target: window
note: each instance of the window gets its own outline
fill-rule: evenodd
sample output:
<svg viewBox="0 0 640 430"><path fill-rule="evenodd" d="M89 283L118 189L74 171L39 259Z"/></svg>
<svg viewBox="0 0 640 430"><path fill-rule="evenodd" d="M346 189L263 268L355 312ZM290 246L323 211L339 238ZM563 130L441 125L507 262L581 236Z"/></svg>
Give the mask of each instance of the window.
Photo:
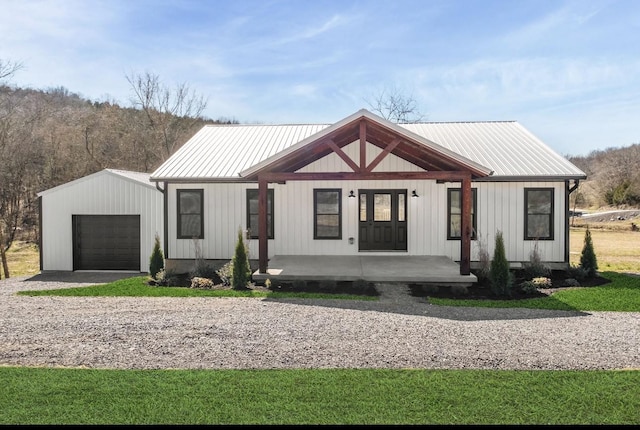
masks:
<svg viewBox="0 0 640 430"><path fill-rule="evenodd" d="M525 188L525 240L553 240L553 218L554 208L553 204L554 198L554 188Z"/></svg>
<svg viewBox="0 0 640 430"><path fill-rule="evenodd" d="M203 189L179 189L177 192L177 225L178 229L177 234L178 239L204 238L203 209Z"/></svg>
<svg viewBox="0 0 640 430"><path fill-rule="evenodd" d="M246 194L247 200L247 229L249 230L250 238L257 239L259 234L259 201L258 203L259 195L259 190L255 189L248 189ZM268 239L274 239L274 234L273 223L274 193L274 189L267 189L267 235Z"/></svg>
<svg viewBox="0 0 640 430"><path fill-rule="evenodd" d="M447 204L448 210L447 217L448 221L447 230L447 240L461 240L461 231L462 209L461 205L462 201L461 188L447 188ZM471 239L477 239L477 193L475 188L471 188L471 200L472 232Z"/></svg>
<svg viewBox="0 0 640 430"><path fill-rule="evenodd" d="M341 189L314 189L314 239L341 239Z"/></svg>

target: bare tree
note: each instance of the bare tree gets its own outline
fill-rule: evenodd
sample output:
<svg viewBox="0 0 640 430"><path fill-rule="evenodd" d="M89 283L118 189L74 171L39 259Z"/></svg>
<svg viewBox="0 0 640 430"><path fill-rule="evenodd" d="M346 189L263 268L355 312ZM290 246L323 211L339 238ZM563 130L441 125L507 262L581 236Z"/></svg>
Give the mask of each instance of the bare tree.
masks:
<svg viewBox="0 0 640 430"><path fill-rule="evenodd" d="M141 109L145 114L147 121L146 127L151 139L161 140L164 152L161 162L174 152L178 143L192 132L193 127L202 120L201 116L207 104L207 100L193 91L186 83L178 84L173 88L163 85L158 76L147 72L143 74L134 74L126 76L134 94L132 101L135 107Z"/></svg>
<svg viewBox="0 0 640 430"><path fill-rule="evenodd" d="M23 64L18 62L13 62L6 60L0 59L0 81L4 79L8 78L14 75L18 71L23 68Z"/></svg>
<svg viewBox="0 0 640 430"><path fill-rule="evenodd" d="M406 95L395 87L391 87L383 90L371 100L365 100L369 105L372 111L377 114L390 121L397 123L417 123L425 120L425 116L419 110L417 102L412 94Z"/></svg>

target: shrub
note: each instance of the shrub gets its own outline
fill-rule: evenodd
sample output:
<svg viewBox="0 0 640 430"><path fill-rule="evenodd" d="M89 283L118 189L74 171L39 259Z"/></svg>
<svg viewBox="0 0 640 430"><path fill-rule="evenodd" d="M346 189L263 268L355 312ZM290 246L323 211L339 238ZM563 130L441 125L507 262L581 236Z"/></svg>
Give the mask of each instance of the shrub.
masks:
<svg viewBox="0 0 640 430"><path fill-rule="evenodd" d="M196 277L191 278L191 283L190 288L199 289L211 289L215 286L212 280L208 278Z"/></svg>
<svg viewBox="0 0 640 430"><path fill-rule="evenodd" d="M231 261L226 263L216 271L216 273L220 279L222 284L226 286L230 286L231 284L232 272L232 263Z"/></svg>
<svg viewBox="0 0 640 430"><path fill-rule="evenodd" d="M236 244L235 253L232 262L232 273L231 284L233 289L246 289L251 278L251 271L246 247L244 243L242 230L238 230L238 239Z"/></svg>
<svg viewBox="0 0 640 430"><path fill-rule="evenodd" d="M511 290L513 283L513 276L509 268L509 264L506 258L503 236L501 231L497 231L495 241L495 248L493 257L490 268L490 281L492 293L499 296L507 296L511 295Z"/></svg>
<svg viewBox="0 0 640 430"><path fill-rule="evenodd" d="M572 278L574 278L577 280L583 280L587 278L588 274L586 270L581 266L579 266L571 265L567 270L568 275Z"/></svg>
<svg viewBox="0 0 640 430"><path fill-rule="evenodd" d="M149 272L150 277L155 279L158 272L164 268L164 260L163 251L161 250L159 237L156 233L155 238L154 246L150 257Z"/></svg>
<svg viewBox="0 0 640 430"><path fill-rule="evenodd" d="M158 271L153 279L153 283L158 286L171 286L178 285L180 282L179 277L175 273L166 271L163 269Z"/></svg>
<svg viewBox="0 0 640 430"><path fill-rule="evenodd" d="M490 275L491 261L486 241L478 234L478 267L475 273L480 283L488 279Z"/></svg>
<svg viewBox="0 0 640 430"><path fill-rule="evenodd" d="M579 281L573 278L567 278L562 282L562 286L567 287L579 287L580 285Z"/></svg>
<svg viewBox="0 0 640 430"><path fill-rule="evenodd" d="M596 276L597 271L598 267L597 261L593 245L590 231L588 225L585 232L584 243L580 260L580 265L586 272L588 277L592 277Z"/></svg>
<svg viewBox="0 0 640 430"><path fill-rule="evenodd" d="M537 291L537 287L532 280L527 280L519 284L519 286L523 293L528 294L533 294Z"/></svg>
<svg viewBox="0 0 640 430"><path fill-rule="evenodd" d="M551 274L551 270L548 266L543 263L538 247L538 242L536 241L533 249L530 254L530 261L524 265L524 271L525 277L530 278L543 277L547 277Z"/></svg>
<svg viewBox="0 0 640 430"><path fill-rule="evenodd" d="M198 277L213 279L216 275L216 271L213 266L207 263L205 259L203 258L199 240L194 238L195 257L194 266L189 274L189 278Z"/></svg>

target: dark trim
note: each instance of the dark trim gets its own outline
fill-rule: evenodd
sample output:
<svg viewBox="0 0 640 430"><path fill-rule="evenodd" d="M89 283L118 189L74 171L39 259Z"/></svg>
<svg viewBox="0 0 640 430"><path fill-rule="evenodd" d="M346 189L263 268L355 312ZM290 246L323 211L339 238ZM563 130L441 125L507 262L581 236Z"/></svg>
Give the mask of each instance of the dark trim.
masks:
<svg viewBox="0 0 640 430"><path fill-rule="evenodd" d="M39 216L38 225L38 230L39 261L39 268L41 272L43 269L43 237L42 231L43 223L42 216L43 212L42 205L42 196L38 196L38 218Z"/></svg>
<svg viewBox="0 0 640 430"><path fill-rule="evenodd" d="M195 238L200 239L204 239L204 194L203 189L176 189L176 196L177 226L177 239L191 239ZM180 196L183 193L196 193L200 195L200 210L199 214L200 218L200 236L187 235L183 235L181 231L181 219ZM194 214L188 214L191 215L196 215Z"/></svg>
<svg viewBox="0 0 640 430"><path fill-rule="evenodd" d="M313 221L314 227L313 235L314 240L342 240L342 189L336 188L320 188L318 189L313 189L313 198L314 200L313 205L314 217ZM334 192L338 194L338 214L320 214L323 215L338 215L338 236L319 236L317 230L317 222L318 218L317 207L317 195L321 192Z"/></svg>
<svg viewBox="0 0 640 430"><path fill-rule="evenodd" d="M258 226L251 226L250 219L251 221L251 215L259 215L258 212L252 214L250 211L250 200L255 199L257 203L259 199L259 189L246 189L246 227L249 232L249 237L252 239L258 239L259 237ZM275 235L274 226L275 226L274 203L274 189L270 187L267 191L267 217L271 215L270 229L267 227L267 239L274 239Z"/></svg>
<svg viewBox="0 0 640 430"><path fill-rule="evenodd" d="M493 176L477 178L473 178L473 182L556 182L570 180L582 180L586 179L586 175L570 175L568 176L557 175L553 176Z"/></svg>
<svg viewBox="0 0 640 430"><path fill-rule="evenodd" d="M462 216L462 188L447 188L447 216L446 220L447 224L447 240L461 240L463 236L453 236L451 233L451 206L452 198L451 196L453 191L458 191L460 194L460 216ZM472 225L471 240L476 240L477 238L477 188L471 188L472 200Z"/></svg>
<svg viewBox="0 0 640 430"><path fill-rule="evenodd" d="M570 215L569 217L570 202L569 195L578 187L578 181L575 181L573 189L569 187L569 181L566 181L565 184L565 218L564 216L565 224L565 230L564 253L565 263L570 263Z"/></svg>
<svg viewBox="0 0 640 430"><path fill-rule="evenodd" d="M168 192L168 183L164 181L163 204L163 232L164 236L163 241L164 254L165 258L169 258L168 243L168 236L169 238L168 227L169 220L168 213L168 201L169 197Z"/></svg>
<svg viewBox="0 0 640 430"><path fill-rule="evenodd" d="M551 187L546 188L542 187L534 187L530 188L524 188L524 240L554 240L554 224L555 204L554 200L555 196L555 189ZM529 191L549 191L551 200L550 213L546 214L542 213L538 214L533 213L529 214L528 209ZM549 237L532 237L528 236L528 231L529 215L543 215L547 215L549 220Z"/></svg>

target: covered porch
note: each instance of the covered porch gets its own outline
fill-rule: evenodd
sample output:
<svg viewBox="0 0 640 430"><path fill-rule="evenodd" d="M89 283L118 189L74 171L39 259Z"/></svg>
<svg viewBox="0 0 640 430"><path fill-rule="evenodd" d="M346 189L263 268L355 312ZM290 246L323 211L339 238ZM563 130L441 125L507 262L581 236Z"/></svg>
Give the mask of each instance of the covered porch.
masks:
<svg viewBox="0 0 640 430"><path fill-rule="evenodd" d="M464 275L460 273L460 265L446 256L410 256L406 255L390 256L368 255L340 256L316 255L277 255L269 260L268 269L263 274L258 269L252 276L254 281L262 282L268 279L272 281L294 281L298 280L311 281L352 281L361 280L369 282L421 283L442 286L470 286L477 282L477 277L472 273Z"/></svg>

